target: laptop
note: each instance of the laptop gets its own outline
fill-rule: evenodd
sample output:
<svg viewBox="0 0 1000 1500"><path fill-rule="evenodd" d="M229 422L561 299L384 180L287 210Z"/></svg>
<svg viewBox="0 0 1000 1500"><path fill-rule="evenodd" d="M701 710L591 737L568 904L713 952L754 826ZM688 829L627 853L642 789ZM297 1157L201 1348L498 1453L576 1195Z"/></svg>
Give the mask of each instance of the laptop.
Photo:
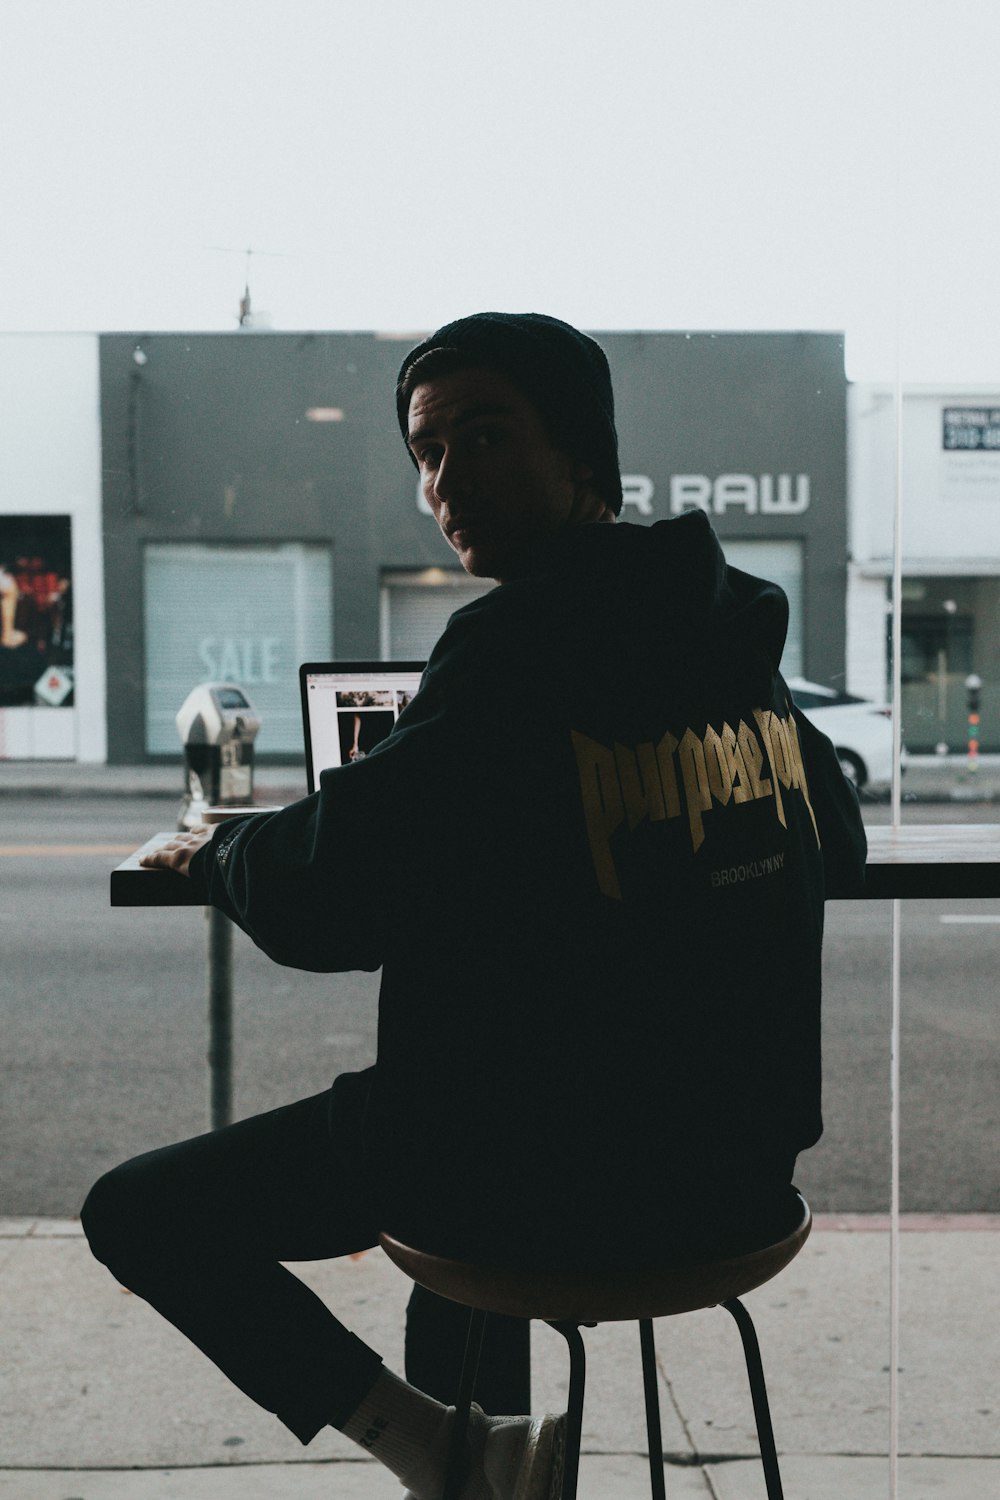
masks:
<svg viewBox="0 0 1000 1500"><path fill-rule="evenodd" d="M315 791L321 772L362 758L390 732L400 713L418 690L424 663L416 661L396 662L340 662L305 662L299 670L308 792Z"/></svg>

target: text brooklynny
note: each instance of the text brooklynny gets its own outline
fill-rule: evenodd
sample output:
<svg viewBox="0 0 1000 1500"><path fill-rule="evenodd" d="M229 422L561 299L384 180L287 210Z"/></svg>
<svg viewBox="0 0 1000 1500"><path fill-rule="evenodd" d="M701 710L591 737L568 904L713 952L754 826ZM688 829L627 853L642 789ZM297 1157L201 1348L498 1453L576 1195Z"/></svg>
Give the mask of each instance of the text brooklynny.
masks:
<svg viewBox="0 0 1000 1500"><path fill-rule="evenodd" d="M719 731L708 725L701 736L688 727L679 738L668 731L655 745L651 740L630 748L616 742L612 749L576 731L570 731L578 766L587 831L600 891L621 900L621 891L611 846L611 837L624 823L631 832L645 819L655 822L687 815L693 852L699 850L705 838L704 819L715 807L728 808L772 797L778 822L787 827L783 791L799 791L806 804L819 842L794 717L782 718L768 709L754 709L757 733L741 718L736 731L726 722Z"/></svg>

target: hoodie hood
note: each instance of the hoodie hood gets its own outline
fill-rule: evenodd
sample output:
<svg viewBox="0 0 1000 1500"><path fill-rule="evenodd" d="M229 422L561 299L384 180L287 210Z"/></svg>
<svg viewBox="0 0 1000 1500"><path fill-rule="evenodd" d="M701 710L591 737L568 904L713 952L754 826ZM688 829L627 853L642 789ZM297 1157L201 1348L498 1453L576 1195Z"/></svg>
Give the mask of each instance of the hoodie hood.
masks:
<svg viewBox="0 0 1000 1500"><path fill-rule="evenodd" d="M633 639L650 669L669 676L709 673L717 683L720 675L762 701L769 697L780 664L788 627L788 601L780 586L728 565L718 539L706 515L698 510L648 526L625 523L570 526L527 555L513 582L500 589L515 588L532 577L557 580L575 596L592 625L596 643L606 639L618 651L623 633ZM579 619L576 608L564 612Z"/></svg>

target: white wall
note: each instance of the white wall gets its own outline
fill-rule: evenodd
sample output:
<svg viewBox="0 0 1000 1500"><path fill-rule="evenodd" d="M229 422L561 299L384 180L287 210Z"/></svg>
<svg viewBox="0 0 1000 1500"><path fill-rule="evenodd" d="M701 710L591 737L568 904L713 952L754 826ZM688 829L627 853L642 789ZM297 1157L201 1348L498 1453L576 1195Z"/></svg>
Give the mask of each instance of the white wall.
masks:
<svg viewBox="0 0 1000 1500"><path fill-rule="evenodd" d="M0 514L68 514L72 519L74 622L75 709L0 709L6 758L74 758L88 762L106 761L105 677L98 339L93 335L22 334L0 336Z"/></svg>
<svg viewBox="0 0 1000 1500"><path fill-rule="evenodd" d="M865 576L851 563L848 572L848 587L846 625L846 687L849 692L878 701L890 698L887 612L889 596L886 580L879 576Z"/></svg>
<svg viewBox="0 0 1000 1500"><path fill-rule="evenodd" d="M903 390L899 440L902 507L902 570L905 577L948 576L990 577L1000 575L1000 451L949 452L943 445L944 412L947 407L982 408L1000 415L1000 390L962 387L910 387ZM892 386L853 384L848 391L848 521L849 555L847 614L847 686L850 691L875 699L887 696L888 665L886 612L891 595L897 467L897 400Z"/></svg>
<svg viewBox="0 0 1000 1500"><path fill-rule="evenodd" d="M895 402L891 388L853 384L848 386L848 544L850 560L856 564L878 563L891 573L893 548L893 523L896 483L896 461Z"/></svg>
<svg viewBox="0 0 1000 1500"><path fill-rule="evenodd" d="M946 451L941 434L945 409L952 406L975 412L976 408L1000 409L1000 392L966 388L909 390L904 394L902 446L904 568L909 572L968 573L980 575L1000 571L1000 451Z"/></svg>
<svg viewBox="0 0 1000 1500"><path fill-rule="evenodd" d="M1000 391L966 387L904 388L901 432L902 534L903 571L912 574L994 574L1000 572L1000 452L948 452L942 441L943 412L949 406L1000 409ZM891 573L896 479L896 401L892 387L858 384L848 387L849 544L852 560L862 566L872 563Z"/></svg>

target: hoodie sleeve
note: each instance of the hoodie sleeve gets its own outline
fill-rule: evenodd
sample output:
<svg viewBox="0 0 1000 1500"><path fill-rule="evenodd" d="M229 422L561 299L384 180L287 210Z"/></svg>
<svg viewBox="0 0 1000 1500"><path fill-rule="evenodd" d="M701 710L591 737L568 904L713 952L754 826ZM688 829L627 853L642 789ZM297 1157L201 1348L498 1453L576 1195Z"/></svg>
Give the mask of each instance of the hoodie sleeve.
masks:
<svg viewBox="0 0 1000 1500"><path fill-rule="evenodd" d="M190 874L204 902L225 912L266 953L279 964L319 972L380 968L385 958L386 938L412 910L415 884L424 878L428 841L437 841L449 798L460 797L462 784L476 766L476 747L483 738L484 694L476 691L477 634L475 622L456 618L431 657L419 691L387 737L362 760L322 773L316 793L275 813L261 814L225 824L191 861Z"/></svg>
<svg viewBox="0 0 1000 1500"><path fill-rule="evenodd" d="M832 743L798 708L793 708L821 845L826 898L845 898L864 895L867 842L856 789L843 774Z"/></svg>
<svg viewBox="0 0 1000 1500"><path fill-rule="evenodd" d="M276 813L262 814L223 824L216 836L195 855L188 873L205 902L226 913L274 962L316 972L378 968L382 961L378 901L372 898L377 866L370 845L379 835L370 822L366 831L361 803L370 808L370 797L353 795L351 786L330 785L327 772L317 793Z"/></svg>

